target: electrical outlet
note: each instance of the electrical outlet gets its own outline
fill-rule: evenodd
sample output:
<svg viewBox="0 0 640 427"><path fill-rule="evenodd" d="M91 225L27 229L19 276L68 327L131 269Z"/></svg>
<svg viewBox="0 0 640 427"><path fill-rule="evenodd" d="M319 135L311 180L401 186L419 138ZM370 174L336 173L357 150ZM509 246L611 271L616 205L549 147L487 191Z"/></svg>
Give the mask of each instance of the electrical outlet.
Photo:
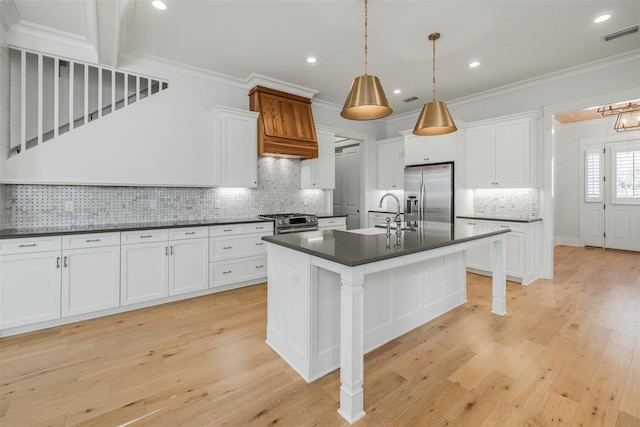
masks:
<svg viewBox="0 0 640 427"><path fill-rule="evenodd" d="M157 209L158 205L157 199L150 199L149 202L149 208L153 210Z"/></svg>
<svg viewBox="0 0 640 427"><path fill-rule="evenodd" d="M214 208L216 209L220 209L221 207L221 200L219 199L215 199L214 204Z"/></svg>
<svg viewBox="0 0 640 427"><path fill-rule="evenodd" d="M68 212L73 212L74 210L74 205L73 201L66 201L65 204L65 211Z"/></svg>

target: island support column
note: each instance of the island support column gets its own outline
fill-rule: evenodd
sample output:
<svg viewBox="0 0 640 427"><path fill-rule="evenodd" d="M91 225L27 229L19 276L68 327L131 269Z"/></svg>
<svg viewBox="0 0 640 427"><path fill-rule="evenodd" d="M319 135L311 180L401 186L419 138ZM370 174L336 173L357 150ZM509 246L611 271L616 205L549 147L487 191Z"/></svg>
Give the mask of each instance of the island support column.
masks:
<svg viewBox="0 0 640 427"><path fill-rule="evenodd" d="M340 406L338 413L347 421L352 424L366 415L363 409L363 382L364 360L363 338L364 334L364 269L360 267L352 267L344 270L341 274L341 308L340 331L340 378L341 382L340 393Z"/></svg>
<svg viewBox="0 0 640 427"><path fill-rule="evenodd" d="M493 242L493 262L492 285L492 313L503 316L506 314L506 236L503 234L500 239Z"/></svg>

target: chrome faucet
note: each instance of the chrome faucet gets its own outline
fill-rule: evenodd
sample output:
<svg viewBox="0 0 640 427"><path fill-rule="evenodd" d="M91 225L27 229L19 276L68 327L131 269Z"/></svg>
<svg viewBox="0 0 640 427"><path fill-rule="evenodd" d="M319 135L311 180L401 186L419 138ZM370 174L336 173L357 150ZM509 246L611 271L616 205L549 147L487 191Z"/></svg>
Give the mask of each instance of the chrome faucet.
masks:
<svg viewBox="0 0 640 427"><path fill-rule="evenodd" d="M379 208L382 208L383 202L386 197L391 197L396 201L397 207L397 212L394 221L396 224L396 233L398 236L402 233L401 220L401 212L400 214L401 205L400 201L396 195L389 193L385 193L382 197L379 204Z"/></svg>

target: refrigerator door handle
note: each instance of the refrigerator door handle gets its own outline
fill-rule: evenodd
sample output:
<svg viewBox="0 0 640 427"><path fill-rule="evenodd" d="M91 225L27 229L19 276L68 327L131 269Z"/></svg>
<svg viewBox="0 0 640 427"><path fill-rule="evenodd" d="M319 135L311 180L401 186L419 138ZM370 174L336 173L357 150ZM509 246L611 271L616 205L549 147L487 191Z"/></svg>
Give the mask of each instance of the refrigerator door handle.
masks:
<svg viewBox="0 0 640 427"><path fill-rule="evenodd" d="M424 219L424 190L424 184L423 180L420 184L419 196L419 200L418 213L419 221L423 221Z"/></svg>

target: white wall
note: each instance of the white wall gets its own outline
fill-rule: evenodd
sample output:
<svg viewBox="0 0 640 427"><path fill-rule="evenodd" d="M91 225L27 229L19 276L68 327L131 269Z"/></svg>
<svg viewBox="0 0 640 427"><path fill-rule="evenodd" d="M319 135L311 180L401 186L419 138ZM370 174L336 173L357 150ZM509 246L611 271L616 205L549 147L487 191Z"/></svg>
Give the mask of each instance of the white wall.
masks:
<svg viewBox="0 0 640 427"><path fill-rule="evenodd" d="M580 163L582 159L580 151L580 139L596 137L610 137L621 136L613 128L616 118L612 117L589 121L562 125L558 123L554 124L556 143L556 172L555 189L556 193L555 214L555 227L554 234L556 243L581 245L579 215L581 196L579 191L580 181Z"/></svg>
<svg viewBox="0 0 640 427"><path fill-rule="evenodd" d="M9 60L9 51L6 41L6 28L1 18L0 21L0 180L6 176L6 160L8 156L9 148L9 103L10 83ZM4 185L0 184L0 229L5 228L6 224L6 190Z"/></svg>

